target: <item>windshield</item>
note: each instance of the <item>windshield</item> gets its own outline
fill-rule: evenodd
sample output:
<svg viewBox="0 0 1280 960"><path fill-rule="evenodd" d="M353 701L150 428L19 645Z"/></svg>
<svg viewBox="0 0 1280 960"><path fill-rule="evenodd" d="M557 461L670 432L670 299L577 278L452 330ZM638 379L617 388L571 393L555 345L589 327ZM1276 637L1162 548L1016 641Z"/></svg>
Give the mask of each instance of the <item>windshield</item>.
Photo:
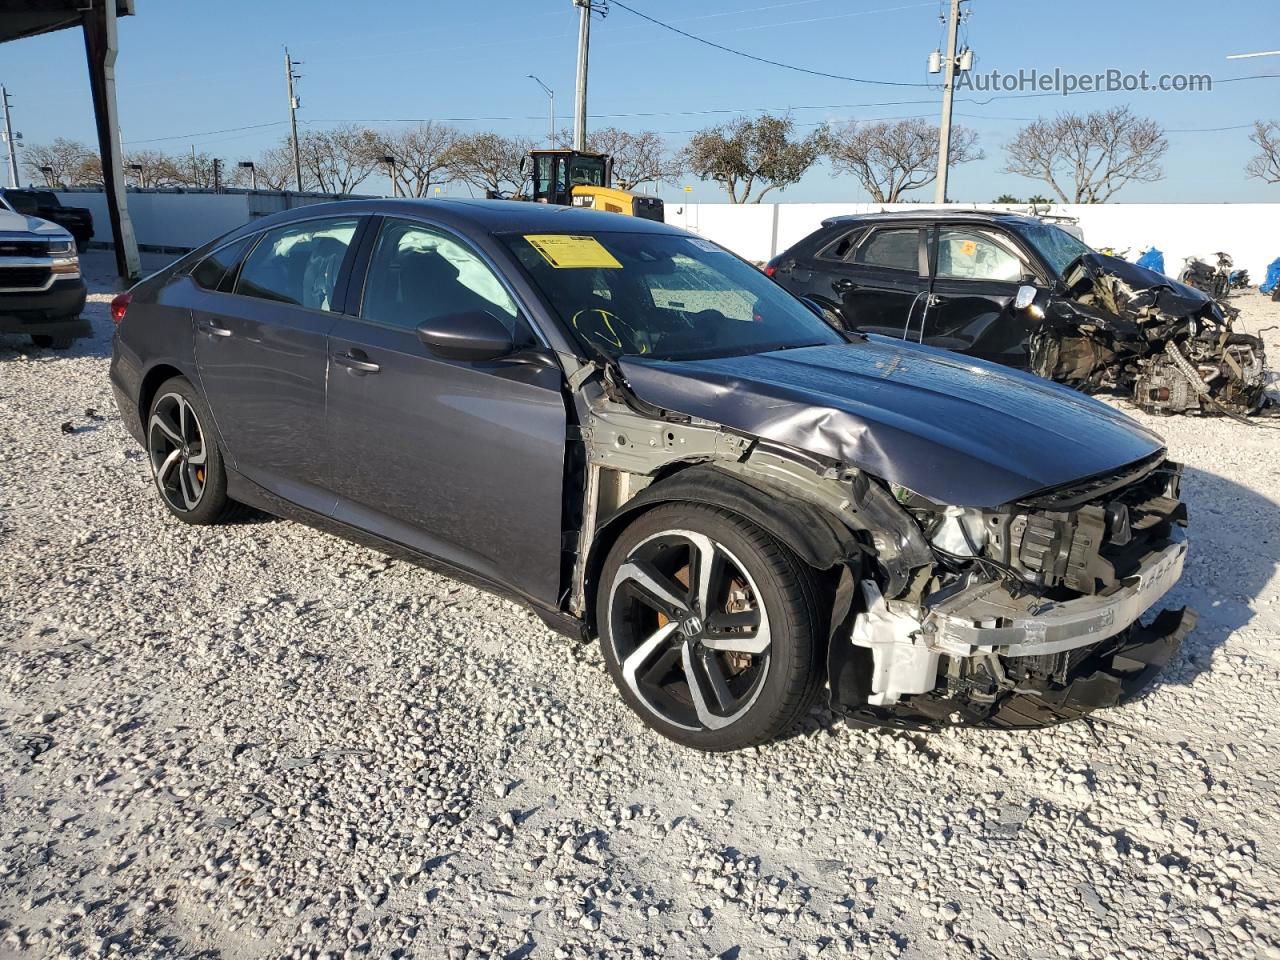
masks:
<svg viewBox="0 0 1280 960"><path fill-rule="evenodd" d="M584 185L589 186L605 186L605 164L602 158L576 156L570 165L569 178L570 186Z"/></svg>
<svg viewBox="0 0 1280 960"><path fill-rule="evenodd" d="M567 325L592 355L641 355L667 360L701 359L848 341L809 309L753 267L708 241L685 236L605 232L586 237L561 234L511 235L502 238Z"/></svg>
<svg viewBox="0 0 1280 960"><path fill-rule="evenodd" d="M1021 232L1025 239L1030 242L1060 278L1069 265L1081 255L1092 250L1086 244L1059 227L1043 222L1036 222L1022 225Z"/></svg>

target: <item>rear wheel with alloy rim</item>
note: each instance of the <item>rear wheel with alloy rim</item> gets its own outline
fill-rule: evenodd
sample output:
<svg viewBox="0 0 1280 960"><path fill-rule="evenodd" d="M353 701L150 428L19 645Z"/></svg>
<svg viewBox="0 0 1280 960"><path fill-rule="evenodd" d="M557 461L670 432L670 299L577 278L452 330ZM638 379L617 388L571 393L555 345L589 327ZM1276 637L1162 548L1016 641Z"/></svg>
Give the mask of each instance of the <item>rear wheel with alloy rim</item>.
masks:
<svg viewBox="0 0 1280 960"><path fill-rule="evenodd" d="M820 633L813 574L784 546L744 518L710 506L681 503L659 506L642 515L621 534L607 558L598 583L597 618L604 659L624 699L647 724L675 741L704 750L730 750L767 741L786 731L810 705L821 681Z"/></svg>
<svg viewBox="0 0 1280 960"><path fill-rule="evenodd" d="M209 524L225 519L236 506L226 497L226 478L221 453L212 432L212 418L206 403L189 381L176 376L162 384L153 397L146 425L147 452L157 490L169 511L183 521L194 524Z"/></svg>

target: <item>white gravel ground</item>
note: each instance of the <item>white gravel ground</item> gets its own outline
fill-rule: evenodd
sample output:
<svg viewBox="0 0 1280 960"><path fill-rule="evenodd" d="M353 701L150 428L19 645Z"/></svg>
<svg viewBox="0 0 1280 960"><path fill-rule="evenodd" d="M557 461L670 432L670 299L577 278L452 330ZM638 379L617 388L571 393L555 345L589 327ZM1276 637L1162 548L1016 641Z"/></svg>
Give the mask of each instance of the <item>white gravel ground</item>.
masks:
<svg viewBox="0 0 1280 960"><path fill-rule="evenodd" d="M1019 958L1280 957L1280 725L1278 420L1257 429L1222 420L1176 419L1155 423L1186 468L1194 555L1172 601L1196 607L1202 619L1177 665L1140 702L1092 721L1029 734L959 731L926 737L850 729L819 710L793 738L732 756L701 756L652 736L619 702L594 646L572 646L511 603L291 523L264 518L216 529L186 527L163 513L140 451L118 422L107 381L110 293L92 295L95 338L62 355L0 337L0 955L34 956L259 957L968 957ZM1280 307L1251 292L1238 298L1250 330L1280 321ZM110 289L107 257L85 257L96 291Z"/></svg>

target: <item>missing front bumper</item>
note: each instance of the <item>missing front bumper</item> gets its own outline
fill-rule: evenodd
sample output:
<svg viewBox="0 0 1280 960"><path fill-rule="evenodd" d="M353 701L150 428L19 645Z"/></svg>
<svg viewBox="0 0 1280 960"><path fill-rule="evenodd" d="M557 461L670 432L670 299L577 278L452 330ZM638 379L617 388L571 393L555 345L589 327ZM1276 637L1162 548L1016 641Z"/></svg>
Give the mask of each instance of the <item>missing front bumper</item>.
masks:
<svg viewBox="0 0 1280 960"><path fill-rule="evenodd" d="M915 729L936 729L948 726L973 726L1002 729L1026 729L1042 727L1077 719L1102 708L1121 705L1141 693L1177 653L1185 637L1194 627L1198 616L1188 608L1161 611L1148 626L1139 623L1070 657L1069 668L1055 676L1020 680L1014 689L981 690L973 685L944 683L928 693L903 697L890 706L867 706L865 689L861 687L855 670L835 669L831 675L833 705L858 724ZM1003 660L1006 666L1014 665L1017 658Z"/></svg>

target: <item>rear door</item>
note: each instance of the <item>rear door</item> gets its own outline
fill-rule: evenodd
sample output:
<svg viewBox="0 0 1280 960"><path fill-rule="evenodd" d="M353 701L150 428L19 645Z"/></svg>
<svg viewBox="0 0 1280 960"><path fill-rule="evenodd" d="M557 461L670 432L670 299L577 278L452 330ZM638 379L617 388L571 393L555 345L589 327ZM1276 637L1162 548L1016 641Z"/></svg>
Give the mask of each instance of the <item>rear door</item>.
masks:
<svg viewBox="0 0 1280 960"><path fill-rule="evenodd" d="M925 318L923 343L1010 365L1025 366L1030 316L1012 308L1016 293L1025 280L1034 284L1033 271L1019 247L1004 231L967 224L938 224L934 228L932 298Z"/></svg>
<svg viewBox="0 0 1280 960"><path fill-rule="evenodd" d="M824 259L824 273L829 278L828 287L843 316L852 329L901 338L906 337L916 338L928 281L925 230L915 225L873 227L857 238L838 260L834 251Z"/></svg>
<svg viewBox="0 0 1280 960"><path fill-rule="evenodd" d="M362 218L352 216L305 220L264 232L230 279L219 279L219 286L234 292L209 295L194 311L197 367L223 443L238 471L264 489L317 512L327 512L334 499L327 493L326 460L323 449L328 332L343 305L339 299Z"/></svg>
<svg viewBox="0 0 1280 960"><path fill-rule="evenodd" d="M331 367L325 449L330 452L336 518L438 558L552 606L559 594L566 411L559 366L515 360L465 361L439 358L419 341L414 328L432 317L483 310L506 322L521 343L537 340L504 282L470 245L444 230L416 221L386 218L371 245L358 317L339 317L327 337Z"/></svg>

